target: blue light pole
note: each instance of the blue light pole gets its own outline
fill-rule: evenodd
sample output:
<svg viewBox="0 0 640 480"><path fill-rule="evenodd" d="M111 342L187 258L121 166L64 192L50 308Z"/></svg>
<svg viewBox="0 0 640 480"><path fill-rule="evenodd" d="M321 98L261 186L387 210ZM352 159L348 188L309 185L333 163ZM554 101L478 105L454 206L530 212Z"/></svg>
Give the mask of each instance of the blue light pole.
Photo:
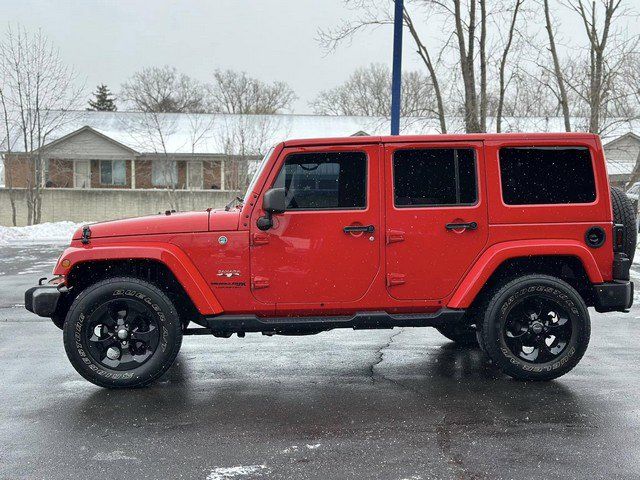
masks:
<svg viewBox="0 0 640 480"><path fill-rule="evenodd" d="M392 90L391 109L391 135L399 135L401 98L401 75L403 24L403 0L395 0L394 27L393 50Z"/></svg>

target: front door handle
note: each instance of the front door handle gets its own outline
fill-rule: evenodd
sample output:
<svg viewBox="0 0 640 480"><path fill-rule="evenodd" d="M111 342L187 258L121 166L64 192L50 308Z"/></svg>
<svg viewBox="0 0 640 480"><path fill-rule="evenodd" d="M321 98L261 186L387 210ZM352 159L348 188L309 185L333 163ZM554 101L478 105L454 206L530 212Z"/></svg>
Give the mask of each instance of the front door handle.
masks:
<svg viewBox="0 0 640 480"><path fill-rule="evenodd" d="M374 225L349 225L351 226L346 226L343 228L343 232L347 234L357 232L361 232L372 233L376 230L375 229Z"/></svg>
<svg viewBox="0 0 640 480"><path fill-rule="evenodd" d="M444 226L448 230L476 230L478 226L479 225L475 222L470 222L466 223L449 223Z"/></svg>

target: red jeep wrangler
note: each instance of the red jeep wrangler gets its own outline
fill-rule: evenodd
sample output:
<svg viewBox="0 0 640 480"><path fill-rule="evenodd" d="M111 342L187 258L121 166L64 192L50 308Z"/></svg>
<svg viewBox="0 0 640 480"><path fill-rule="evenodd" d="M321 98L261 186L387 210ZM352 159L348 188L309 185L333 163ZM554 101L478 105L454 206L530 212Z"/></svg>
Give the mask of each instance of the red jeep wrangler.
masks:
<svg viewBox="0 0 640 480"><path fill-rule="evenodd" d="M599 312L628 310L633 302L633 286L628 276L636 245L635 210L623 192L609 187L603 150L598 136L588 134L481 134L401 137L360 137L288 141L275 146L264 158L242 201L223 210L165 214L89 225L78 230L54 268L55 279L26 291L26 309L49 318L64 331L64 344L71 363L83 377L102 387L132 387L148 384L163 374L175 360L183 335L207 333L220 337L256 332L267 334L311 334L342 327L357 329L433 326L454 342L477 345L508 375L523 380L550 380L571 371L586 351L590 335L589 305Z"/></svg>

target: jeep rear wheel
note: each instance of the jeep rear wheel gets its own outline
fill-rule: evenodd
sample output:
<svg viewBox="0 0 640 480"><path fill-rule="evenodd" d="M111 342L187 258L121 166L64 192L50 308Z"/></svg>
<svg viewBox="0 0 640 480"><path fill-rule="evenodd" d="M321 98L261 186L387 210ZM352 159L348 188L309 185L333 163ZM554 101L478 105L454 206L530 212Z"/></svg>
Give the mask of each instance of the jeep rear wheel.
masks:
<svg viewBox="0 0 640 480"><path fill-rule="evenodd" d="M514 378L524 380L550 380L563 375L575 367L585 352L590 339L590 320L586 305L578 293L567 283L554 277L543 275L528 275L507 283L492 296L484 315L484 321L479 333L485 351L491 360L496 364L508 375Z"/></svg>
<svg viewBox="0 0 640 480"><path fill-rule="evenodd" d="M173 304L165 294L152 284L133 278L121 277L106 280L89 287L80 293L73 303L66 318L63 331L65 349L68 357L74 367L84 378L97 385L110 388L140 387L148 384L162 375L172 364L180 348L182 336L181 324Z"/></svg>
<svg viewBox="0 0 640 480"><path fill-rule="evenodd" d="M623 225L624 233L624 242L622 249L632 263L635 254L637 237L637 229L636 208L634 204L624 191L616 187L611 187L611 200L613 213L614 223Z"/></svg>

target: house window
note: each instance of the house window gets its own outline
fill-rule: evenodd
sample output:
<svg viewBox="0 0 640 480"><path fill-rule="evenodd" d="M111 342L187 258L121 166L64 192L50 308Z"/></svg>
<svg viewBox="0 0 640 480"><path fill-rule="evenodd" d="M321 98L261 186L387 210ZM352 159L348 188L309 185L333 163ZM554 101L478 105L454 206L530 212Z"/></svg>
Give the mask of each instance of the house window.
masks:
<svg viewBox="0 0 640 480"><path fill-rule="evenodd" d="M450 206L475 204L477 200L477 188L474 149L447 149L431 148L425 149L399 150L394 153L393 162L394 190L394 203L396 207L429 206Z"/></svg>
<svg viewBox="0 0 640 480"><path fill-rule="evenodd" d="M90 160L76 160L73 165L74 175L74 188L78 188L85 189L91 187L91 177Z"/></svg>
<svg viewBox="0 0 640 480"><path fill-rule="evenodd" d="M540 147L534 148L524 147L502 148L499 152L502 193L504 203L510 205L591 203L597 198L591 156L587 148L577 147Z"/></svg>
<svg viewBox="0 0 640 480"><path fill-rule="evenodd" d="M303 153L291 154L286 158L285 163L274 184L275 188L285 188L287 210L349 209L366 209L367 156L362 152L324 152L322 153Z"/></svg>
<svg viewBox="0 0 640 480"><path fill-rule="evenodd" d="M192 189L202 189L203 185L203 161L187 161L187 188Z"/></svg>
<svg viewBox="0 0 640 480"><path fill-rule="evenodd" d="M155 187L176 187L178 178L177 162L165 159L159 159L152 161L152 185Z"/></svg>
<svg viewBox="0 0 640 480"><path fill-rule="evenodd" d="M52 160L46 159L45 159L43 163L44 165L43 180L44 178L44 186L48 188L53 186L53 183L50 178L50 161ZM1 178L0 178L1 181L3 179Z"/></svg>
<svg viewBox="0 0 640 480"><path fill-rule="evenodd" d="M108 161L100 160L100 185L108 185L121 186L126 184L126 163L124 160Z"/></svg>

